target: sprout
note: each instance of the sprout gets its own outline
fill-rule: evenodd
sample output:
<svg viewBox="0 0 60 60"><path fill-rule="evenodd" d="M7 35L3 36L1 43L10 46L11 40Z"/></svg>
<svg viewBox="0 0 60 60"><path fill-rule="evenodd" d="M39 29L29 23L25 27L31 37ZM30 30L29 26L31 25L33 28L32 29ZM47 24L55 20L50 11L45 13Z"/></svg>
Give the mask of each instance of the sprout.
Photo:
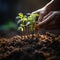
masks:
<svg viewBox="0 0 60 60"><path fill-rule="evenodd" d="M29 29L32 31L36 30L35 29L36 23L36 17L40 15L38 14L31 14L27 16L28 15L23 15L22 13L18 13L18 16L15 18L18 18L18 20L17 24L19 24L18 30L24 31L26 25L28 27L29 25Z"/></svg>

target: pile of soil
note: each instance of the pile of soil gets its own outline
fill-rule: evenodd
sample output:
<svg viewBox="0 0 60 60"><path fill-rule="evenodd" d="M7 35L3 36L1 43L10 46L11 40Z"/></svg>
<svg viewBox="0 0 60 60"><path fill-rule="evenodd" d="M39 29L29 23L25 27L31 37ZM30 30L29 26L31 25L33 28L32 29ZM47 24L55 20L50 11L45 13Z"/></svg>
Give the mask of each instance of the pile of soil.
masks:
<svg viewBox="0 0 60 60"><path fill-rule="evenodd" d="M0 60L60 60L60 35L58 35L52 34L47 32L45 35L37 34L33 34L21 36L18 35L10 37L11 38L0 38Z"/></svg>

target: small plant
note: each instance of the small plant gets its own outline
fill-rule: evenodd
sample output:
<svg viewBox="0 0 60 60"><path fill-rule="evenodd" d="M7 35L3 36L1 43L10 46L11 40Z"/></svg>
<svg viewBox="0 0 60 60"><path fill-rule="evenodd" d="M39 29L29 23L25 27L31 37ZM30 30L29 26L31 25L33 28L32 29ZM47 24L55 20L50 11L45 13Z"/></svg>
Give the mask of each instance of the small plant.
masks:
<svg viewBox="0 0 60 60"><path fill-rule="evenodd" d="M37 16L38 18L39 14L33 14L27 15L23 15L23 13L18 13L18 16L15 18L18 19L17 25L18 24L19 25L18 30L23 31L27 30L26 29L31 31L35 31L35 29L37 25L38 21L37 23L36 18Z"/></svg>

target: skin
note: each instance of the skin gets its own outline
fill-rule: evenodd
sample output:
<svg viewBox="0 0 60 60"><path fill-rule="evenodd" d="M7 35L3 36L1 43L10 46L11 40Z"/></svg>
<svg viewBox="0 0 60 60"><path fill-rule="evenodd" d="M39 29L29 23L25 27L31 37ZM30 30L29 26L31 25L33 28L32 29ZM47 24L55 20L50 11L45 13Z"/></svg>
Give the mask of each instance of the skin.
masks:
<svg viewBox="0 0 60 60"><path fill-rule="evenodd" d="M60 20L57 18L60 18L60 10L57 10L60 9L58 6L58 3L55 3L60 0L52 0L48 3L42 8L36 11L32 12L32 14L37 13L41 15L38 17L38 22L39 20L38 26L41 28L49 29L60 28L60 27L56 27L60 25L57 23L56 25L56 21L59 22L60 22ZM56 4L56 9L55 7ZM58 7L59 8L57 8L57 7Z"/></svg>

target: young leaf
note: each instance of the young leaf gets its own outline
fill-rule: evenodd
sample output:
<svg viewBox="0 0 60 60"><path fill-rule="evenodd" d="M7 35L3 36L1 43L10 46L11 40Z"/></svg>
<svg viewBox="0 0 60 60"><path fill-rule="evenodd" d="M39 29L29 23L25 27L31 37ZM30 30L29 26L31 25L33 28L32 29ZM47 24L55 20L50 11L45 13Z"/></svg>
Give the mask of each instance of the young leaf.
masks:
<svg viewBox="0 0 60 60"><path fill-rule="evenodd" d="M23 18L23 13L18 13L18 16L21 18Z"/></svg>
<svg viewBox="0 0 60 60"><path fill-rule="evenodd" d="M23 22L26 22L28 20L26 19L28 18L24 17L22 18Z"/></svg>
<svg viewBox="0 0 60 60"><path fill-rule="evenodd" d="M23 31L24 30L23 27L18 27L18 31L19 30Z"/></svg>
<svg viewBox="0 0 60 60"><path fill-rule="evenodd" d="M27 26L31 24L30 22L27 22L26 25Z"/></svg>
<svg viewBox="0 0 60 60"><path fill-rule="evenodd" d="M21 27L24 27L24 24L20 24Z"/></svg>
<svg viewBox="0 0 60 60"><path fill-rule="evenodd" d="M22 23L22 20L18 20L17 23L18 25L21 21Z"/></svg>

